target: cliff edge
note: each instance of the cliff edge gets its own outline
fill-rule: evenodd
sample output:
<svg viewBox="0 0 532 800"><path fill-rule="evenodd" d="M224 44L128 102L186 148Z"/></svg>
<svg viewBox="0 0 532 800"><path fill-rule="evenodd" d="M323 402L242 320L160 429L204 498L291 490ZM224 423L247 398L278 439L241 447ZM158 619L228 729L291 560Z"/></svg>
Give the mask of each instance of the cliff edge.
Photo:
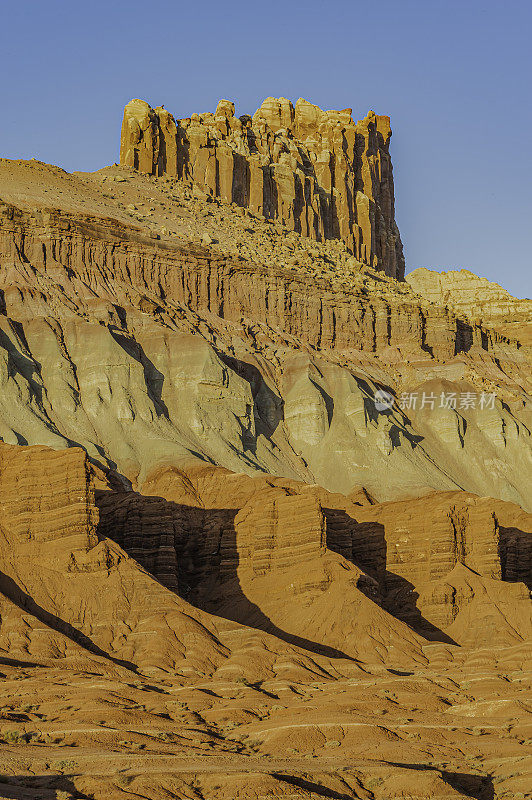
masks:
<svg viewBox="0 0 532 800"><path fill-rule="evenodd" d="M200 196L218 197L228 203L233 203L269 220L278 220L290 229L314 240L341 239L358 260L400 280L404 277L404 259L402 245L394 214L393 170L389 150L391 133L389 117L369 114L355 124L350 109L325 111L301 98L293 105L288 99L268 97L253 115L236 116L233 102L220 100L214 113L194 114L189 118L177 120L162 107L154 109L142 100L134 99L125 106L120 145L120 165L151 175L177 177L189 183Z"/></svg>

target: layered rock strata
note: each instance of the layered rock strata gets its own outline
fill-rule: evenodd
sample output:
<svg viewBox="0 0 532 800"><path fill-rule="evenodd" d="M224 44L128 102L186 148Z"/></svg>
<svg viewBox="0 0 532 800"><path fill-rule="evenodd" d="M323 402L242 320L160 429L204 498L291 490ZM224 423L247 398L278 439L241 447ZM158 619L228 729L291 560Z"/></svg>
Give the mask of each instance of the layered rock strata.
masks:
<svg viewBox="0 0 532 800"><path fill-rule="evenodd" d="M418 294L427 300L440 306L448 306L464 317L495 329L508 336L514 337L526 345L532 345L532 300L516 298L498 284L477 275L466 269L437 272L424 268L420 268L408 273L406 280Z"/></svg>
<svg viewBox="0 0 532 800"><path fill-rule="evenodd" d="M28 311L35 312L41 307L42 294L36 291L33 276L36 269L41 275L75 277L78 283L75 301L87 306L95 295L119 303L134 302L141 311L163 312L165 302L182 304L201 314L210 313L232 322L238 322L243 318L264 323L317 349L356 349L375 352L391 346L445 360L474 347L489 350L505 339L480 326L467 323L445 308L420 304L417 298L378 291L371 297L366 289L335 291L326 279L310 284L304 278L285 270L253 265L219 256L206 247L151 242L139 231L110 220L76 218L56 211L29 214L7 204L0 206L0 253L4 266L1 284L7 313L14 313L23 294Z"/></svg>
<svg viewBox="0 0 532 800"><path fill-rule="evenodd" d="M357 510L357 521L376 535L380 532L386 543L386 574L384 580L385 606L392 609L403 619L430 638L438 638L439 629L461 641L478 644L496 635L499 641L512 639L513 633L509 621L511 604L527 603L532 582L532 516L513 504L461 492L457 493L437 493L421 499L374 505ZM507 597L502 599L502 615L494 610L501 601L500 592L501 581L516 585L506 590ZM486 613L486 619L479 613L483 603ZM475 616L475 626L470 628L471 615Z"/></svg>
<svg viewBox="0 0 532 800"><path fill-rule="evenodd" d="M334 238L342 239L356 258L397 278L404 277L404 260L399 232L395 222L393 176L389 148L391 132L388 118L370 113L356 124L351 117L351 109L325 111L300 98L294 106L285 98L267 98L253 116L236 117L233 103L221 100L214 114L193 114L190 118L177 120L162 107L154 109L142 100L132 100L125 108L121 135L120 164L152 175L166 175L190 181L198 191L241 206L268 219L276 220L307 237L319 240Z"/></svg>
<svg viewBox="0 0 532 800"><path fill-rule="evenodd" d="M111 219L42 210L31 214L4 203L0 226L2 313L0 317L0 362L1 366L0 435L6 442L85 447L94 463L109 467L137 486L159 465L179 465L199 458L240 472L259 470L318 483L330 490L346 492L361 483L383 500L405 493L462 488L527 505L532 419L525 398L531 375L524 351L499 334L457 318L451 311L419 300L406 286L389 278L363 273L340 290L325 274L319 278L219 255L213 248L151 239L146 231ZM393 407L382 413L375 406L374 393L385 385L392 393ZM482 393L493 393L491 407L479 407ZM441 396L455 396L455 407L442 407ZM417 407L401 401L412 393L419 398ZM473 393L476 409L459 402ZM423 407L422 396L432 398L432 406Z"/></svg>
<svg viewBox="0 0 532 800"><path fill-rule="evenodd" d="M157 517L168 531L173 525L173 546L179 569L179 585L189 601L203 608L267 630L296 630L307 605L315 610L306 619L306 632L327 646L358 652L350 638L353 630L325 604L335 602L345 606L346 598L339 599L338 588L349 595L351 583L373 602L429 640L483 645L496 635L500 641L515 642L530 634L530 618L526 622L532 576L532 516L513 504L461 492L436 493L420 499L378 504L357 493L355 500L292 480L236 475L213 467L159 470L148 478L142 493L104 492L97 501L100 509L100 532L106 531L146 567L154 564L153 533ZM363 601L364 613L389 634L386 620ZM328 613L331 626L343 632L345 643L324 631L322 613ZM167 558L168 543L159 547L160 558ZM143 539L136 538L139 526L147 531ZM129 518L123 515L124 503L131 509ZM358 635L365 638L367 629L358 628ZM366 652L375 652L366 639ZM164 581L166 572L154 573ZM288 596L290 611L283 608ZM347 563L357 567L350 574Z"/></svg>
<svg viewBox="0 0 532 800"><path fill-rule="evenodd" d="M69 666L103 665L112 671L135 673L138 668L174 668L186 659L189 667L205 671L224 660L227 651L217 639L214 627L202 612L194 613L183 600L167 591L111 540L97 534L99 514L95 503L93 474L85 452L79 448L57 451L44 447L20 447L0 443L0 648L16 658L34 656L46 660L62 659ZM131 544L134 550L134 530L133 526Z"/></svg>
<svg viewBox="0 0 532 800"><path fill-rule="evenodd" d="M391 648L394 660L421 658L419 638L372 603L358 588L361 570L326 548L325 519L318 499L295 483L293 489L269 486L265 479L255 482L241 476L248 499L240 509L197 508L165 503L163 499L99 488L95 504L94 476L84 452L77 448L59 452L49 449L0 445L0 450L1 537L0 556L0 607L10 609L0 617L0 646L14 654L30 653L53 659L54 647L65 657L102 663L111 669L215 672L232 653L222 642L227 625L197 608L278 637L280 644L273 650L286 657L292 647L326 658L350 658L357 655L381 662ZM325 623L339 597L349 614L336 610L337 623L329 633ZM382 648L374 648L364 626L368 623L381 629ZM9 602L30 616L26 631L21 633L19 616L13 617ZM178 565L185 580L179 588L171 568ZM287 591L294 596L288 615L283 611ZM297 629L306 617L305 636ZM177 589L188 595L188 602L176 594ZM258 675L266 667L257 663ZM116 542L122 540L126 553Z"/></svg>

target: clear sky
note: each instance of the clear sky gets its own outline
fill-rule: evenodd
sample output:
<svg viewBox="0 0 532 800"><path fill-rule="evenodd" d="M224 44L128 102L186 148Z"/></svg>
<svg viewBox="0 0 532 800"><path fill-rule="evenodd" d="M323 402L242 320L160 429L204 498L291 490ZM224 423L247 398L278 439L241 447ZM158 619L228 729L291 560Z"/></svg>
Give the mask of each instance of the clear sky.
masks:
<svg viewBox="0 0 532 800"><path fill-rule="evenodd" d="M408 271L422 265L437 269L466 268L499 282L517 296L532 296L532 153L531 55L532 5L528 0L343 0L318 1L164 0L62 0L4 2L0 31L1 89L0 155L9 158L36 158L72 170L94 170L117 160L123 104L137 96L154 106L162 104L178 117L214 109L219 97L235 100L238 114L253 112L265 96L303 97L325 108L351 107L356 120L370 110L391 116L397 218L404 245Z"/></svg>

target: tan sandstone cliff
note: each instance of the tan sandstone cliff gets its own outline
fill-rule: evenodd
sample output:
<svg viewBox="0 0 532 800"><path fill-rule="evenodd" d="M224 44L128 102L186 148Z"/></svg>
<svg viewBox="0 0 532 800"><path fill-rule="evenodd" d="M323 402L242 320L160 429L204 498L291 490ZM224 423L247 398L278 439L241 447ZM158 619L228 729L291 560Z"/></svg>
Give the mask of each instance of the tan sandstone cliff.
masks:
<svg viewBox="0 0 532 800"><path fill-rule="evenodd" d="M356 258L397 278L404 277L404 260L399 232L395 222L392 166L389 151L390 129L389 118L371 113L355 124L350 110L324 111L301 98L293 105L287 98L269 98L265 100L253 116L236 117L234 103L224 100L220 101L214 114L193 114L190 118L177 120L162 107L153 109L143 100L133 99L125 108L121 135L120 164L153 175L166 175L190 181L197 191L232 202L268 219L279 220L289 228L313 239L341 238Z"/></svg>
<svg viewBox="0 0 532 800"><path fill-rule="evenodd" d="M117 166L92 175L73 176L46 165L4 162L0 166L5 201L0 212L0 330L0 437L12 444L82 445L93 459L137 484L155 467L203 459L235 471L262 471L318 483L330 490L348 492L354 484L363 485L380 500L437 490L465 489L529 506L530 410L525 400L531 377L525 353L514 342L416 295L408 285L345 259L344 243L314 243L311 251L298 233L288 234L221 201L189 198L180 180L146 175ZM493 408L440 407L441 393L494 393ZM396 399L389 413L377 413L372 395L386 385ZM418 408L400 408L404 392L418 393ZM420 407L423 392L438 399L434 409ZM202 229L219 242L197 242ZM235 255L233 239L246 244ZM53 198L64 210L49 207Z"/></svg>
<svg viewBox="0 0 532 800"><path fill-rule="evenodd" d="M465 317L493 328L528 345L532 345L532 300L516 298L498 284L477 275L466 269L437 272L424 268L418 268L407 275L406 280L420 296L440 306L449 306Z"/></svg>
<svg viewBox="0 0 532 800"><path fill-rule="evenodd" d="M188 133L222 132L214 144L190 146L189 175L156 174L172 157L169 115L159 109L135 143L139 163L74 174L37 162L0 162L0 796L28 800L123 800L304 798L454 800L524 800L530 787L530 693L532 552L530 350L468 311L420 294L392 276L390 249L360 254L358 220L343 238L324 238L327 213L311 199L299 218L318 220L317 239L298 233L290 187L298 175L274 145L296 141L289 103L266 104L267 175L281 182L275 221L242 204L239 154L232 105L223 103L212 120L189 120ZM368 206L377 221L391 177L381 143L366 162L381 175ZM295 110L300 157L314 152L314 128ZM341 114L335 129L343 143L351 124ZM241 123L248 133L264 125L258 120ZM376 404L376 391L388 393L389 405ZM317 129L330 133L332 111Z"/></svg>

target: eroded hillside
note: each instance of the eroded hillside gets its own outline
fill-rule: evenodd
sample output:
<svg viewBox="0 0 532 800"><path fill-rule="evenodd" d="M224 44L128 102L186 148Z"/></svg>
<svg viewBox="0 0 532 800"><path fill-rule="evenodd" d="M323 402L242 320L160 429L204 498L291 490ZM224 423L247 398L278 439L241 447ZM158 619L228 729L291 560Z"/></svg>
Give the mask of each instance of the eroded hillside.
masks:
<svg viewBox="0 0 532 800"><path fill-rule="evenodd" d="M89 176L74 177L45 166L4 162L4 204L2 214L4 390L2 420L4 441L65 447L74 442L83 446L96 463L113 468L134 484L159 464L186 463L198 457L233 470L260 471L312 481L346 493L355 484L365 485L379 500L435 489L464 489L529 506L530 408L526 402L531 382L526 353L517 342L457 316L449 309L421 300L409 287L342 258L334 262L334 243L313 244L295 234L271 233L268 222L240 216L238 208L188 198L180 183L123 172L120 168ZM199 235L204 224L213 235L232 226L256 249L254 262L238 255L220 238L217 244L199 244L187 226L191 218ZM393 408L377 411L373 394L383 388L394 393ZM154 197L148 219L127 209L145 197ZM293 243L301 264L288 268L283 256ZM162 222L174 214L180 234L169 235ZM454 406L445 407L441 397L454 395ZM52 196L64 208L50 210Z"/></svg>
<svg viewBox="0 0 532 800"><path fill-rule="evenodd" d="M126 111L122 165L74 175L38 162L0 162L0 737L2 797L55 800L309 798L524 800L529 794L531 729L530 684L532 556L530 356L509 303L500 326L487 298L479 315L457 302L401 281L400 240L394 234L392 170L380 116L355 124L349 114L278 102L264 104L253 118L236 120L232 106L176 123L167 113L142 104ZM277 207L253 205L258 183L238 183L247 170L283 187ZM349 204L369 175L369 235ZM314 187L294 217L296 177ZM334 207L341 227L329 228ZM346 136L355 160L346 162Z"/></svg>
<svg viewBox="0 0 532 800"><path fill-rule="evenodd" d="M119 798L130 795L150 798L317 797L385 799L398 793L414 798L525 797L529 780L530 597L523 580L530 586L532 518L513 505L457 492L435 494L414 502L375 504L363 490L346 497L295 481L235 475L214 467L157 471L138 492L126 492L92 467L83 450L0 445L1 509L0 586L1 742L3 769L0 786L5 798Z"/></svg>
<svg viewBox="0 0 532 800"><path fill-rule="evenodd" d="M532 300L515 298L501 286L464 269L439 273L421 268L409 273L406 279L415 291L425 298L439 305L449 305L468 318L481 322L529 346L532 344Z"/></svg>

